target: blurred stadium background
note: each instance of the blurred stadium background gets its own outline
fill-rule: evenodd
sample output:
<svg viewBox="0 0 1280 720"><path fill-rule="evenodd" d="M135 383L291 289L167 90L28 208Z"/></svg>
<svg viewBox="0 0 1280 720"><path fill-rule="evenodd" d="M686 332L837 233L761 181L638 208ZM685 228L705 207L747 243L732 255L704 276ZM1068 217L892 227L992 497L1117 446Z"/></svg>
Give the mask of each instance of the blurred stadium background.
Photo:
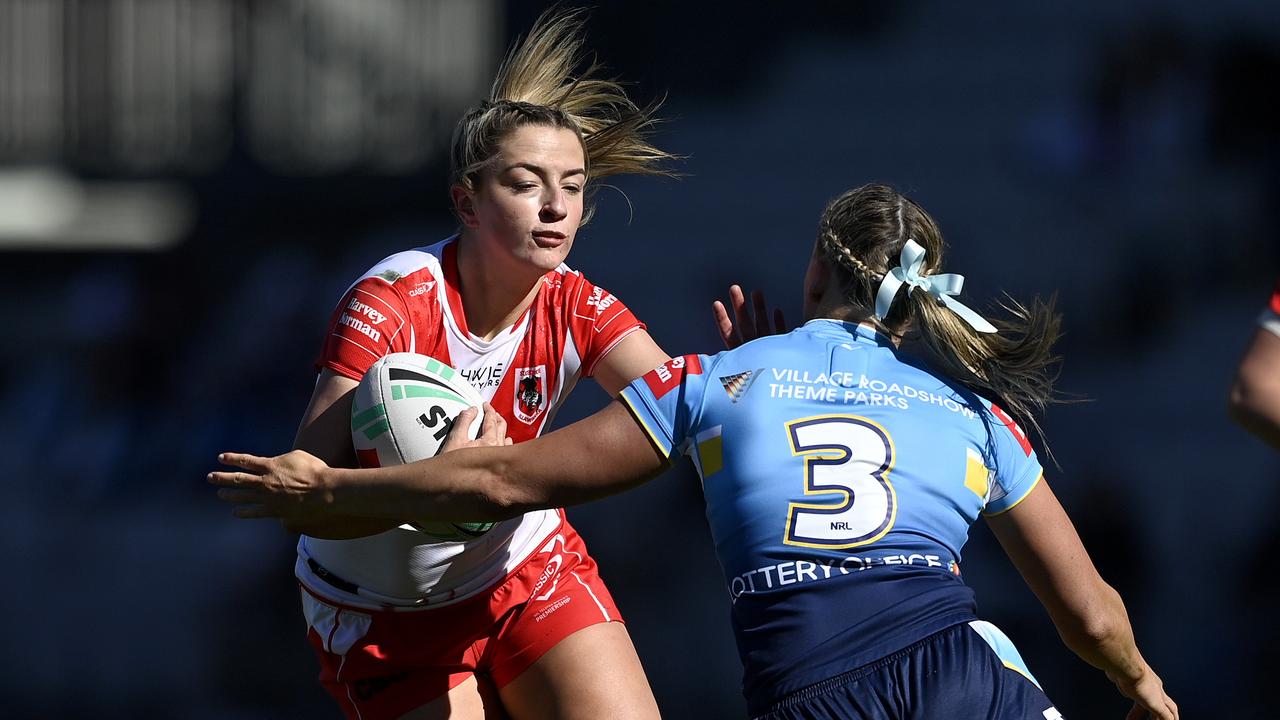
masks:
<svg viewBox="0 0 1280 720"><path fill-rule="evenodd" d="M312 388L311 363L332 305L355 276L391 251L435 242L452 231L444 176L448 135L459 112L483 96L503 48L543 9L539 3L489 0L0 0L0 273L7 339L0 347L0 427L4 428L0 545L5 567L2 697L5 717L338 718L317 684L291 577L293 539L273 524L234 522L202 481L217 450L283 451ZM1141 646L1188 717L1271 717L1270 659L1280 638L1274 560L1280 552L1276 455L1225 421L1224 395L1238 355L1276 275L1280 216L1280 5L1239 0L1069 4L812 2L717 5L658 0L642 4L600 2L591 19L589 45L645 99L667 94L660 144L688 156L681 181L621 180L600 195L601 214L580 235L570 262L628 302L669 352L717 350L709 306L731 281L762 289L797 319L798 286L821 208L841 190L872 180L892 182L931 209L953 246L947 268L967 275L974 298L1058 292L1066 319L1062 389L1092 401L1053 408L1045 423L1060 465L1052 479L1104 574L1126 597ZM624 611L664 712L674 719L742 716L725 595L704 525L696 476L684 466L631 495L571 511ZM1071 656L985 529L976 526L963 565L983 614L1010 633L1067 718L1122 717L1128 705L1102 676ZM603 405L604 394L584 385L557 420L562 425Z"/></svg>

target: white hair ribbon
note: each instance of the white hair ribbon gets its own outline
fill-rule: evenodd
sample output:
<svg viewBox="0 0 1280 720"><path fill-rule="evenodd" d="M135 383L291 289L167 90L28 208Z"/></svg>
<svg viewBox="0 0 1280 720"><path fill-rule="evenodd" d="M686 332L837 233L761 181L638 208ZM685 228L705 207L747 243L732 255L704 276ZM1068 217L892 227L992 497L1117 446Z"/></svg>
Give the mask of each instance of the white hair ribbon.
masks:
<svg viewBox="0 0 1280 720"><path fill-rule="evenodd" d="M888 313L899 290L904 283L910 288L920 288L944 305L979 332L994 333L997 329L977 313L951 296L958 295L963 288L964 276L957 274L937 274L925 276L919 274L927 250L910 238L901 249L899 266L891 269L885 275L880 285L876 296L875 317L882 320Z"/></svg>

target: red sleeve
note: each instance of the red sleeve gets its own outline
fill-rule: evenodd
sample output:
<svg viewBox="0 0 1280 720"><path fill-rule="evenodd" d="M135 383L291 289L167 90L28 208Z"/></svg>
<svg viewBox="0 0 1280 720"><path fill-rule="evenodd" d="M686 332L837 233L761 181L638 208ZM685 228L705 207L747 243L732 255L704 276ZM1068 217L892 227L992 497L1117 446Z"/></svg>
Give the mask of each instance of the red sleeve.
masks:
<svg viewBox="0 0 1280 720"><path fill-rule="evenodd" d="M1271 297L1269 307L1272 312L1280 316L1280 281L1278 281Z"/></svg>
<svg viewBox="0 0 1280 720"><path fill-rule="evenodd" d="M354 380L360 380L371 365L386 354L406 350L408 314L404 299L393 286L381 277L374 276L361 279L346 293L332 314L324 343L316 365L317 371L326 368Z"/></svg>
<svg viewBox="0 0 1280 720"><path fill-rule="evenodd" d="M570 323L582 361L582 377L591 377L596 364L630 333L646 328L619 299L602 288L592 284L578 275L578 287L574 289Z"/></svg>

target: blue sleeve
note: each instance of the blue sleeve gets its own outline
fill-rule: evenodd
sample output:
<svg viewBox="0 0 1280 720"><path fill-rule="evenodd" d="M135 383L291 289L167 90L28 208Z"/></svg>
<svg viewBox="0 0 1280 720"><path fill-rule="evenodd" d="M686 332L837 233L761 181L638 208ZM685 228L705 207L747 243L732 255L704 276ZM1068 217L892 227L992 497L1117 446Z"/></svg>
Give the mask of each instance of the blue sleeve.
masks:
<svg viewBox="0 0 1280 720"><path fill-rule="evenodd" d="M985 515L998 515L1011 509L1028 496L1043 475L1043 469L1026 435L1019 425L997 405L991 405L991 413L998 422L991 423L994 455L994 471L989 499L983 511Z"/></svg>
<svg viewBox="0 0 1280 720"><path fill-rule="evenodd" d="M688 440L693 436L699 414L705 379L703 369L707 356L686 355L674 358L637 379L624 388L619 398L642 426L653 444L672 462L685 451Z"/></svg>

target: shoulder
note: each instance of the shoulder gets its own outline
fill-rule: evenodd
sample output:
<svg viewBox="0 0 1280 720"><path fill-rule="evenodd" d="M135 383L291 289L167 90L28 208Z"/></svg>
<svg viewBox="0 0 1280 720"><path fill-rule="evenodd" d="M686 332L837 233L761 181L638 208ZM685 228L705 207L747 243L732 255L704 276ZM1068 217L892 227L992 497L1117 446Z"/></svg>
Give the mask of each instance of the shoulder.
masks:
<svg viewBox="0 0 1280 720"><path fill-rule="evenodd" d="M372 279L378 280L388 285L405 285L412 281L419 280L425 273L436 279L442 274L441 255L443 247L449 240L435 245L398 252L379 261L358 278L357 282Z"/></svg>

